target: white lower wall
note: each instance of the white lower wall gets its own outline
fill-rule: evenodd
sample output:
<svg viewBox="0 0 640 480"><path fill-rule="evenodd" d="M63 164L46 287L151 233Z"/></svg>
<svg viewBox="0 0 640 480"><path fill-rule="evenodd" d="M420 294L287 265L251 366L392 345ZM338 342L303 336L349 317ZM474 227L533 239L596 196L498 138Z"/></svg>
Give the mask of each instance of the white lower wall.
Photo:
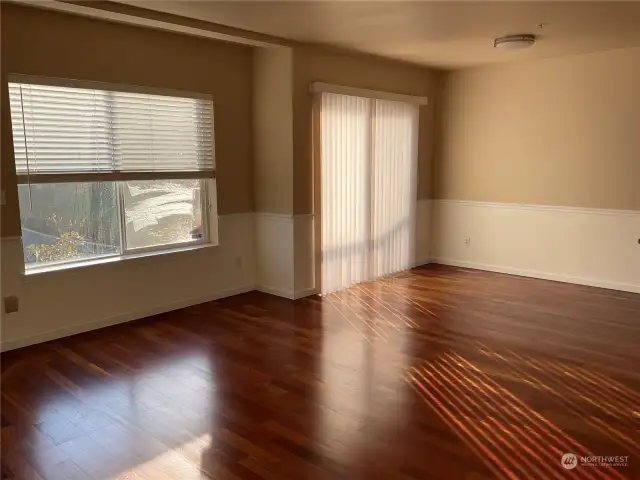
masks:
<svg viewBox="0 0 640 480"><path fill-rule="evenodd" d="M133 259L93 266L32 275L22 275L22 252L19 238L3 238L1 246L2 296L17 295L20 301L20 310L12 315L2 314L1 350L8 350L196 304L255 289L288 298L299 298L315 292L314 263L314 217L256 213L219 216L219 246L161 256ZM640 293L640 212L503 204L445 200L420 200L416 212L416 264L434 262ZM465 245L465 238L470 238L470 245Z"/></svg>
<svg viewBox="0 0 640 480"><path fill-rule="evenodd" d="M2 313L1 348L7 350L176 309L255 289L254 213L219 216L219 245L201 249L116 262L31 275L22 275L22 251L19 237L2 240L2 296L17 295L20 302L19 312L11 314Z"/></svg>
<svg viewBox="0 0 640 480"><path fill-rule="evenodd" d="M614 289L640 293L640 212L529 205L505 204L447 200L432 200L432 261L439 263ZM470 245L465 245L465 238L470 238Z"/></svg>
<svg viewBox="0 0 640 480"><path fill-rule="evenodd" d="M432 209L431 200L427 199L421 199L417 201L416 210L416 235L415 244L414 263L416 266L425 264L430 262L431 256L431 244L432 222L431 217Z"/></svg>
<svg viewBox="0 0 640 480"><path fill-rule="evenodd" d="M294 243L295 247L294 256L294 276L295 284L294 298L301 298L318 292L315 283L315 254L314 215L297 215L293 217Z"/></svg>
<svg viewBox="0 0 640 480"><path fill-rule="evenodd" d="M264 292L295 300L318 292L315 287L314 242L314 218L313 214L297 215L288 215L257 212L255 216L256 228L257 289Z"/></svg>
<svg viewBox="0 0 640 480"><path fill-rule="evenodd" d="M264 263L258 287L263 291L290 298L300 298L319 292L319 286L316 286L316 270L321 266L314 263L322 257L315 250L315 224L319 219L310 214L289 216L257 213L256 217L258 234L258 261L259 265ZM414 265L428 264L431 257L431 200L423 199L416 202L416 231ZM269 253L274 245L289 245L292 233L294 246L293 269L290 265L291 257L281 252ZM290 284L293 280L293 290Z"/></svg>
<svg viewBox="0 0 640 480"><path fill-rule="evenodd" d="M294 274L294 221L291 215L264 213L257 212L255 218L257 273L257 286L260 291L288 298L294 298L295 287Z"/></svg>

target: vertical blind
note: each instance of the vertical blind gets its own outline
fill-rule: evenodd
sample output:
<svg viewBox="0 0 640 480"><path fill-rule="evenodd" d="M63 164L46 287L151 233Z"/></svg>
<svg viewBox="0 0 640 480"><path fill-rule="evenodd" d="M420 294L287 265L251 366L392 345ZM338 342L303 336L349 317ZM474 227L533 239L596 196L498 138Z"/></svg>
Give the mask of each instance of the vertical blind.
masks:
<svg viewBox="0 0 640 480"><path fill-rule="evenodd" d="M111 178L129 179L144 178L200 178L214 176L213 115L213 102L208 96L183 96L149 93L134 87L127 91L120 87L100 83L63 81L55 79L10 76L9 90L16 170L21 183L32 182L86 181L89 176L99 174L102 181Z"/></svg>
<svg viewBox="0 0 640 480"><path fill-rule="evenodd" d="M320 133L321 185L322 201L322 292L327 293L409 268L413 261L415 222L418 106L406 103L329 93L321 93Z"/></svg>

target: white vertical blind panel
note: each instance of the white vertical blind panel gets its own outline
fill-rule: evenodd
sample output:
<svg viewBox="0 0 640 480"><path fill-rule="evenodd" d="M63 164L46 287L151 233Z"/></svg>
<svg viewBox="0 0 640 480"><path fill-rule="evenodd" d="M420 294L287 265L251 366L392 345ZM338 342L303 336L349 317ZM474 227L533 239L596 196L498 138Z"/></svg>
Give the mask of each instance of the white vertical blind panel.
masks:
<svg viewBox="0 0 640 480"><path fill-rule="evenodd" d="M322 293L329 293L359 283L411 268L414 256L417 150L418 106L411 104L328 93L322 93L321 98L322 245Z"/></svg>
<svg viewBox="0 0 640 480"><path fill-rule="evenodd" d="M328 93L321 93L322 255L322 293L329 293L359 283L412 267L415 227L418 106L403 103Z"/></svg>
<svg viewBox="0 0 640 480"><path fill-rule="evenodd" d="M126 172L202 172L204 177L212 175L214 168L213 135L213 112L211 100L73 87L10 82L9 89L16 169L19 175L73 174Z"/></svg>
<svg viewBox="0 0 640 480"><path fill-rule="evenodd" d="M369 158L369 141L371 104L368 99L327 93L322 95L321 105L322 199L322 288L323 292L331 292L352 284L364 281L368 278L368 229L369 207L367 201Z"/></svg>
<svg viewBox="0 0 640 480"><path fill-rule="evenodd" d="M372 183L371 206L372 213L371 230L372 245L371 256L372 277L377 278L411 268L414 255L417 158L417 140L418 106L410 104L384 100L375 100L372 121L372 142L371 155Z"/></svg>

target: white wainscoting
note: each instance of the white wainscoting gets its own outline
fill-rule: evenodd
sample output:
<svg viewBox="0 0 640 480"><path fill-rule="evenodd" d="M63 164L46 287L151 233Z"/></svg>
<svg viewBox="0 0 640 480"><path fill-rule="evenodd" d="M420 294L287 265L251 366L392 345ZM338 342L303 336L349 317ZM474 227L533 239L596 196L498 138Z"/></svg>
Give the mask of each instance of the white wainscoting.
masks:
<svg viewBox="0 0 640 480"><path fill-rule="evenodd" d="M258 270L257 290L291 299L296 299L316 293L314 274L314 256L313 215L288 215L256 212L255 216L256 228L256 250Z"/></svg>
<svg viewBox="0 0 640 480"><path fill-rule="evenodd" d="M22 274L22 251L19 237L3 238L1 244L2 296L17 295L20 301L20 310L12 315L2 314L1 350L8 350L140 318L257 289L294 300L317 292L314 283L314 215L284 215L260 213L243 213L219 216L219 246L162 256L134 259L94 266L26 276ZM416 265L432 262L640 293L640 212L444 200L419 200L416 213ZM470 246L465 245L465 238L471 238Z"/></svg>
<svg viewBox="0 0 640 480"><path fill-rule="evenodd" d="M296 299L318 293L319 289L315 284L315 238L314 231L316 219L313 214L287 215L264 213L256 213L257 252L258 264L258 289L265 292L292 299ZM431 199L417 200L416 213L415 266L429 263L431 256ZM293 245L293 258L289 253L289 247Z"/></svg>
<svg viewBox="0 0 640 480"><path fill-rule="evenodd" d="M22 249L19 237L3 238L1 255L2 265L2 296L17 295L20 302L19 312L2 315L2 330L1 347L3 351L79 333L253 290L256 277L253 212L219 216L219 245L201 249L56 271L32 275L22 275Z"/></svg>
<svg viewBox="0 0 640 480"><path fill-rule="evenodd" d="M294 227L292 215L255 212L255 219L257 272L257 289L263 292L292 299L294 295Z"/></svg>
<svg viewBox="0 0 640 480"><path fill-rule="evenodd" d="M318 293L315 283L315 249L314 222L315 218L313 214L293 216L295 242L294 263L295 284L294 299L301 298Z"/></svg>
<svg viewBox="0 0 640 480"><path fill-rule="evenodd" d="M258 290L291 299L301 298L318 293L319 289L315 284L315 218L313 214L291 215L264 213L256 213L256 219L258 278ZM431 238L431 199L417 200L416 216L415 265L422 265L430 262ZM291 252L293 247L293 257Z"/></svg>
<svg viewBox="0 0 640 480"><path fill-rule="evenodd" d="M446 200L432 200L432 262L586 285L640 293L640 211L630 211L510 204ZM470 239L470 245L465 245L465 237Z"/></svg>
<svg viewBox="0 0 640 480"><path fill-rule="evenodd" d="M414 266L425 265L431 261L431 244L432 222L432 207L430 199L418 199L416 207L416 233L414 257Z"/></svg>

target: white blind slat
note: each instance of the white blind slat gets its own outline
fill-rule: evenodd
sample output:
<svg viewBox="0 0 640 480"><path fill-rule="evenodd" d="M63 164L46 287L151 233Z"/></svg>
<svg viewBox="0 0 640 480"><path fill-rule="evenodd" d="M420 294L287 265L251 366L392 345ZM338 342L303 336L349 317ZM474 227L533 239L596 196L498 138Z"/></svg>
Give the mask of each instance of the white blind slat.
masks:
<svg viewBox="0 0 640 480"><path fill-rule="evenodd" d="M16 169L19 176L30 175L62 174L111 173L126 174L138 172L147 174L177 171L184 172L214 172L213 103L207 99L116 91L109 86L104 89L47 85L47 79L42 79L43 84L9 81L9 91Z"/></svg>

